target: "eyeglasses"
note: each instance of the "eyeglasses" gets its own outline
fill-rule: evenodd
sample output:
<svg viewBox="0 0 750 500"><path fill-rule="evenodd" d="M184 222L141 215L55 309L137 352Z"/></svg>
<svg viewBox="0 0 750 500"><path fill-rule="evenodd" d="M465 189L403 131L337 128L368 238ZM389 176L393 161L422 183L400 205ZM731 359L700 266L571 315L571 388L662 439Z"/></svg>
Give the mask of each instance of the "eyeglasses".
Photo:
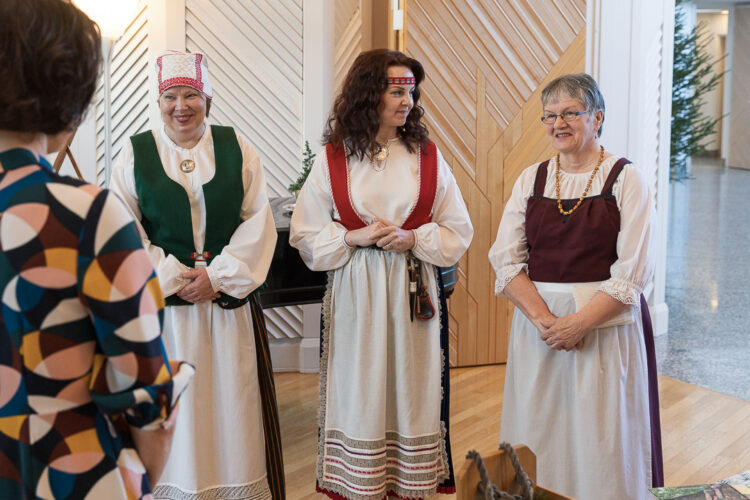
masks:
<svg viewBox="0 0 750 500"><path fill-rule="evenodd" d="M584 110L582 111L566 111L560 114L549 113L544 115L539 119L545 124L554 124L559 116L565 123L576 121L579 117L579 116L589 112L589 110Z"/></svg>

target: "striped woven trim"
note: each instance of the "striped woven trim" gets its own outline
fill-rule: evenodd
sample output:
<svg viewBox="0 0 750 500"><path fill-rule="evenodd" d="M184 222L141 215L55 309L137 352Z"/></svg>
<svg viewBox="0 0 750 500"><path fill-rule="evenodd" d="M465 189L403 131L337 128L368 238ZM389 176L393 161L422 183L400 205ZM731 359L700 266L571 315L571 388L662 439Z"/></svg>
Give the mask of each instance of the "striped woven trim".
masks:
<svg viewBox="0 0 750 500"><path fill-rule="evenodd" d="M153 500L273 500L265 476L263 479L250 484L214 487L194 492L185 490L173 484L160 484L155 487L153 491Z"/></svg>
<svg viewBox="0 0 750 500"><path fill-rule="evenodd" d="M323 469L318 478L321 489L353 499L365 499L382 498L388 491L406 498L426 498L435 495L439 483L447 474L444 458L443 430L434 434L417 437L406 437L394 432L386 432L386 439L376 440L359 440L351 438L338 430L327 430L325 434Z"/></svg>

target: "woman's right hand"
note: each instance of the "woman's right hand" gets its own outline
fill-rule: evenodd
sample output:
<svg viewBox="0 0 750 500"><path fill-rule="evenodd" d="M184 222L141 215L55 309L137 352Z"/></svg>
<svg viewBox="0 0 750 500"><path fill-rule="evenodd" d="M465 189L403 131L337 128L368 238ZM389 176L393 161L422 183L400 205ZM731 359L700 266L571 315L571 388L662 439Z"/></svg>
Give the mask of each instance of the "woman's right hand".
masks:
<svg viewBox="0 0 750 500"><path fill-rule="evenodd" d="M344 239L347 245L354 247L367 247L375 244L381 236L380 235L381 230L387 227L387 225L379 220L374 223L359 229L347 231L345 234Z"/></svg>

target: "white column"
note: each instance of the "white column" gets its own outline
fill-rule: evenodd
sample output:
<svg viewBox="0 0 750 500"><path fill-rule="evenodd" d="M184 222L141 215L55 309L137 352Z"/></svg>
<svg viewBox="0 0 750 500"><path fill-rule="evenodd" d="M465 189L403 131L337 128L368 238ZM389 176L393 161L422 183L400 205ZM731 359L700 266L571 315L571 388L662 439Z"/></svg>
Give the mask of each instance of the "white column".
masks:
<svg viewBox="0 0 750 500"><path fill-rule="evenodd" d="M726 39L725 51L727 55L725 59L725 70L723 94L722 142L721 143L721 156L725 165L728 164L730 145L731 124L730 115L731 107L733 64L734 51L735 11L735 6L728 7L729 12L728 19L728 29Z"/></svg>
<svg viewBox="0 0 750 500"><path fill-rule="evenodd" d="M95 122L95 107L92 103L88 110L85 118L76 131L76 135L70 147L71 151L80 170L84 180L90 183L96 184L96 145ZM60 169L60 174L76 177L76 174L68 157L67 156ZM54 162L56 154L48 156L50 163Z"/></svg>
<svg viewBox="0 0 750 500"><path fill-rule="evenodd" d="M303 4L303 137L309 142L312 151L320 154L322 137L326 121L331 108L334 77L333 71L334 57L333 10L333 0L306 0ZM300 338L277 340L270 337L269 342L273 365L277 371L295 370L304 373L317 372L319 363L320 322L321 304L302 305L303 320L303 330Z"/></svg>
<svg viewBox="0 0 750 500"><path fill-rule="evenodd" d="M149 77L148 81L149 89L149 126L152 130L161 128L162 122L157 103L158 93L157 75L154 70L155 61L159 54L166 50L173 50L184 51L186 43L185 26L185 0L148 0L148 47ZM211 70L209 65L209 75Z"/></svg>
<svg viewBox="0 0 750 500"><path fill-rule="evenodd" d="M667 331L668 311L665 301L666 250L668 203L673 36L674 26L674 0L634 0L630 2L612 2L604 0L591 0L587 5L587 45L586 70L598 81L607 106L601 143L611 152L628 157L645 173L654 192L657 212L656 275L648 295L656 335Z"/></svg>
<svg viewBox="0 0 750 500"><path fill-rule="evenodd" d="M314 153L320 150L323 131L331 107L334 76L333 74L334 50L333 21L333 0L306 0L303 5L303 94L304 136L309 142Z"/></svg>

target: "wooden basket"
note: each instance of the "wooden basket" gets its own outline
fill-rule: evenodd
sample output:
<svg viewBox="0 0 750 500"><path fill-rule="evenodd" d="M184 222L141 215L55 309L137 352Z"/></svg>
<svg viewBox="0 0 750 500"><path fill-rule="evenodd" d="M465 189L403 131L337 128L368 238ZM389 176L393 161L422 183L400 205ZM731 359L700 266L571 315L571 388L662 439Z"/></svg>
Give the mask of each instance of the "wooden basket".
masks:
<svg viewBox="0 0 750 500"><path fill-rule="evenodd" d="M501 450L497 450L482 455L490 480L502 490L506 490L512 486L515 478L515 471L509 457ZM525 445L517 445L514 449L525 472L534 483L535 497L537 492L542 493L545 500L574 500L574 498L554 492L536 484L536 458L533 452ZM472 460L467 459L459 471L456 479L457 493L457 500L475 500L477 492L477 487L480 480L479 471Z"/></svg>

